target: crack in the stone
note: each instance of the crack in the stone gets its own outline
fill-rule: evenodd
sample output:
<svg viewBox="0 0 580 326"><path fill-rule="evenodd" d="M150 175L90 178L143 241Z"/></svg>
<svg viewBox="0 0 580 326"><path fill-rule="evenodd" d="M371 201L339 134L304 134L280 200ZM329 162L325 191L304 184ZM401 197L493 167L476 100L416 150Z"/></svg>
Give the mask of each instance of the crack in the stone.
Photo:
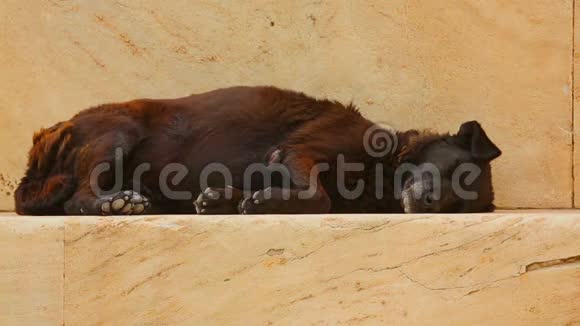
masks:
<svg viewBox="0 0 580 326"><path fill-rule="evenodd" d="M339 239L332 239L328 241L325 242L317 248L303 255L299 256L295 256L289 259L288 258L288 262L297 260L301 260L307 258L313 254L324 248L327 244L334 242L337 240L340 240L345 238L341 238Z"/></svg>
<svg viewBox="0 0 580 326"><path fill-rule="evenodd" d="M92 234L100 234L110 230L113 231L108 235L110 236L114 235L119 232L121 228L130 225L143 221L140 219L136 219L131 221L122 221L115 223L106 221L102 223L98 223L92 226L90 231L86 232L74 239L68 240L66 243L68 244L77 242Z"/></svg>
<svg viewBox="0 0 580 326"><path fill-rule="evenodd" d="M580 263L580 255L576 255L570 257L555 259L546 261L538 262L531 263L526 265L523 269L525 273L535 271L542 269L552 268L558 266L573 264Z"/></svg>
<svg viewBox="0 0 580 326"><path fill-rule="evenodd" d="M384 271L391 270L395 270L400 268L404 266L405 263L403 263L399 265L390 266L382 268L377 269L373 268L358 268L356 269L343 274L326 279L321 281L321 283L325 284L342 278L354 273L358 272L363 271L374 273L382 272Z"/></svg>
<svg viewBox="0 0 580 326"><path fill-rule="evenodd" d="M95 232L92 230L85 233L74 239L65 242L68 244L77 242L81 240L87 236Z"/></svg>
<svg viewBox="0 0 580 326"><path fill-rule="evenodd" d="M429 216L421 217L413 219L411 219L399 222L400 223L391 224L393 225L388 226L388 228L392 228L403 224L410 223L417 221L431 219L435 217L430 215Z"/></svg>
<svg viewBox="0 0 580 326"><path fill-rule="evenodd" d="M139 246L133 246L123 251L112 256L111 256L103 261L98 265L94 267L90 270L90 273L94 273L103 268L111 262L120 257L124 256L124 255L138 247Z"/></svg>
<svg viewBox="0 0 580 326"><path fill-rule="evenodd" d="M517 274L489 281L460 286L444 287L435 287L429 286L412 278L410 275L401 270L400 273L411 282L431 291L440 291L464 289L479 287L466 293L463 297L469 296L482 291L490 287L494 284L511 279L517 278L525 274L542 269L551 268L558 266L580 263L580 255L540 262L535 262L522 266L521 271Z"/></svg>
<svg viewBox="0 0 580 326"><path fill-rule="evenodd" d="M469 268L458 276L461 278L464 277L468 274L472 272L476 267L477 266L473 266Z"/></svg>
<svg viewBox="0 0 580 326"><path fill-rule="evenodd" d="M435 217L430 215L428 216L411 219L407 219L395 224L391 224L392 220L387 220L386 222L380 223L376 225L370 226L361 226L359 227L346 224L336 225L328 225L329 228L334 229L358 230L361 231L370 231L377 232L385 229L386 228L390 228L395 227L399 225L413 222L423 220L434 218Z"/></svg>
<svg viewBox="0 0 580 326"><path fill-rule="evenodd" d="M372 231L378 228L384 229L380 227L382 227L390 224L391 222L390 220L386 221L386 222L371 226L355 226L351 224L331 225L329 225L325 226L331 229L355 231Z"/></svg>
<svg viewBox="0 0 580 326"><path fill-rule="evenodd" d="M495 221L500 217L495 217L497 218L492 218L488 220L485 220L477 222L470 224L467 225L457 229L453 229L446 232L440 233L432 236L424 239L429 239L435 237L440 237L455 233L456 232L462 231L467 229L487 223Z"/></svg>
<svg viewBox="0 0 580 326"><path fill-rule="evenodd" d="M174 264L167 267L152 275L139 282L126 291L125 292L124 294L128 296L129 295L138 288L142 286L146 283L154 279L162 276L169 271L174 269L182 265L184 265L184 261L180 263Z"/></svg>
<svg viewBox="0 0 580 326"><path fill-rule="evenodd" d="M500 245L505 243L506 242L511 240L518 236L521 232L522 231L519 231L501 241L500 244Z"/></svg>
<svg viewBox="0 0 580 326"><path fill-rule="evenodd" d="M402 262L396 265L394 265L376 269L374 268L359 268L337 276L322 281L323 283L327 283L332 281L360 271L366 271L375 273L389 270L393 270L398 269L416 261L429 257L437 255L458 249L462 249L487 238L494 237L519 224L523 219L518 219L513 223L499 230L465 243L459 245L454 247L428 253Z"/></svg>
<svg viewBox="0 0 580 326"><path fill-rule="evenodd" d="M276 256L283 255L286 249L284 248L270 248L266 253L266 255L271 256Z"/></svg>
<svg viewBox="0 0 580 326"><path fill-rule="evenodd" d="M377 232L383 230L385 226L389 225L391 221L386 221L386 222L375 225L371 227L359 227L355 228L355 230L368 231L372 231L371 233Z"/></svg>
<svg viewBox="0 0 580 326"><path fill-rule="evenodd" d="M333 286L335 287L326 288L321 291L319 291L316 293L311 293L311 291L308 295L304 295L284 303L276 304L275 306L269 307L268 311L274 311L278 309L288 307L295 304L296 303L312 299L321 295L325 294L329 292L335 291L339 288L337 286Z"/></svg>
<svg viewBox="0 0 580 326"><path fill-rule="evenodd" d="M480 291L487 288L493 284L499 282L518 277L523 274L512 275L502 278L494 280L476 283L467 285L459 286L432 287L418 281L413 278L408 274L403 271L400 271L401 275L402 275L411 282L431 291L439 291L456 290L467 289L480 286L484 286L477 289L469 292L463 296L467 296Z"/></svg>
<svg viewBox="0 0 580 326"><path fill-rule="evenodd" d="M336 239L331 239L322 243L319 247L299 256L295 256L287 259L286 263L298 260L302 260L309 257L325 247L330 243L345 239L350 238L350 235L345 237ZM263 261L261 260L235 271L231 273L230 280L234 275L238 275L242 273L263 263ZM273 250L278 251L282 250L287 251L286 247L281 249L270 249L264 253L257 256L257 257L272 256Z"/></svg>

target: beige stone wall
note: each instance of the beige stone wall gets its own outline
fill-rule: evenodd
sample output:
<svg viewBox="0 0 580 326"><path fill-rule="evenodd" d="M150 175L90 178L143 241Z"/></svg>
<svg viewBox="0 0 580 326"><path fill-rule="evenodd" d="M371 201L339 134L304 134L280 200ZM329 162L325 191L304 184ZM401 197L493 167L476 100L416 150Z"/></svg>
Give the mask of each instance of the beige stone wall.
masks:
<svg viewBox="0 0 580 326"><path fill-rule="evenodd" d="M573 119L574 127L574 155L573 159L574 169L574 184L575 202L575 207L580 207L580 128L580 103L580 30L580 22L575 19L574 32L574 46L575 44L573 64L574 92L574 96L573 100L574 108L574 115ZM574 4L576 13L580 12L580 2L575 1Z"/></svg>
<svg viewBox="0 0 580 326"><path fill-rule="evenodd" d="M92 218L88 217L50 218L1 217L0 222L0 325L355 325L575 325L580 322L580 215L576 213L558 213L461 215L315 216L287 217L230 216L212 217L197 216Z"/></svg>
<svg viewBox="0 0 580 326"><path fill-rule="evenodd" d="M571 207L573 186L572 171L572 1L532 0L497 1L438 0L434 1L215 1L161 0L113 1L2 0L0 6L0 143L3 153L0 163L0 209L12 210L12 192L23 171L33 131L69 117L80 109L100 103L144 97L175 97L231 85L271 84L357 103L368 117L401 129L416 127L455 132L462 121L479 119L506 154L495 164L498 204L502 207Z"/></svg>

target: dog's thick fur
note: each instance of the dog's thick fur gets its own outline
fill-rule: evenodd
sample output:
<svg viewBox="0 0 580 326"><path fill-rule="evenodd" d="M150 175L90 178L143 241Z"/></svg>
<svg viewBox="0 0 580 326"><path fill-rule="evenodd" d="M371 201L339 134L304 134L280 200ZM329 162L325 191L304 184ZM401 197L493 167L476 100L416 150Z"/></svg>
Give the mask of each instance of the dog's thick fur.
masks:
<svg viewBox="0 0 580 326"><path fill-rule="evenodd" d="M354 106L327 100L318 100L300 93L269 87L234 87L172 100L138 100L124 103L104 105L82 111L72 118L35 134L29 156L28 169L15 194L16 211L20 214L44 215L65 214L103 214L102 202L91 189L91 182L97 182L102 189L111 188L116 181L112 170L102 174L95 180L90 179L91 172L101 163L110 163L113 167L116 149L120 149L124 157L124 184L131 184L134 170L140 163L148 163L152 166L139 180L143 193L152 203L149 213L266 213L318 213L331 212L350 213L403 212L401 201L396 198L393 187L395 169L403 162L416 162L431 144L458 137L413 131L396 133L399 146L387 156L378 158L368 155L363 145L364 133L375 124L364 118ZM210 175L209 186L219 192L227 186L243 189L243 172L251 163L264 163L272 160L281 163L290 170L293 189L302 189L311 185L310 174L318 162L330 163L330 171L321 171L313 199L299 200L293 196L288 201L265 200L245 199L237 189L234 194L235 204L223 202L213 206L204 201L205 208L196 207L194 200L204 194L199 182L201 170L210 163L223 163L233 174L232 184L228 184L218 175ZM170 188L175 191L190 191L194 197L182 200L170 200L163 195L159 183L160 171L169 163L180 163L188 168L189 174L178 184ZM366 185L363 195L355 199L345 199L337 188L336 162L340 154L346 162L362 162L367 168L363 171L347 173L345 186L353 188L361 178ZM474 203L455 211L484 211L492 209L493 195L488 163L500 154L490 141L493 152L482 160L474 160L483 168L485 180L479 186L480 198ZM453 146L469 152L476 149L467 141L455 141ZM380 178L384 184L384 194L382 200L375 197L376 183ZM472 123L463 133L484 133L482 129ZM252 181L252 191L264 190L257 181ZM375 176L377 162L384 166L380 176Z"/></svg>

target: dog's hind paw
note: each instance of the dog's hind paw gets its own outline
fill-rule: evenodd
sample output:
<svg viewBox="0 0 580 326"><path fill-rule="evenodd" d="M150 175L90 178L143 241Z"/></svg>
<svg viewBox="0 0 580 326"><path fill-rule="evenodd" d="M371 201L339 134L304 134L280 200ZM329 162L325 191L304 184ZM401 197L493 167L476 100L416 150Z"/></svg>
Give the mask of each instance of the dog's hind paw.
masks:
<svg viewBox="0 0 580 326"><path fill-rule="evenodd" d="M239 190L229 187L225 188L206 188L197 198L194 203L197 214L205 215L237 214L237 204L244 194Z"/></svg>
<svg viewBox="0 0 580 326"><path fill-rule="evenodd" d="M148 198L134 191L126 190L110 196L102 197L97 200L97 207L99 208L102 215L139 215L144 213L151 206Z"/></svg>

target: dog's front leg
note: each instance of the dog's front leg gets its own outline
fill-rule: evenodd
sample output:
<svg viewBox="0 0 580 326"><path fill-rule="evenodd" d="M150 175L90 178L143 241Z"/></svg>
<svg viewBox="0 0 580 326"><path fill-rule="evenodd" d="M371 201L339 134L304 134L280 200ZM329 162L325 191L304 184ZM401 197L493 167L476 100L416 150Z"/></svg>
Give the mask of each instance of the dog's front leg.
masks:
<svg viewBox="0 0 580 326"><path fill-rule="evenodd" d="M270 187L254 192L251 196L240 201L238 209L240 214L318 214L329 213L331 206L331 202L319 179L319 173L322 172L323 164L316 164L315 161L304 155L287 155L282 163L288 170L290 174L290 187Z"/></svg>

